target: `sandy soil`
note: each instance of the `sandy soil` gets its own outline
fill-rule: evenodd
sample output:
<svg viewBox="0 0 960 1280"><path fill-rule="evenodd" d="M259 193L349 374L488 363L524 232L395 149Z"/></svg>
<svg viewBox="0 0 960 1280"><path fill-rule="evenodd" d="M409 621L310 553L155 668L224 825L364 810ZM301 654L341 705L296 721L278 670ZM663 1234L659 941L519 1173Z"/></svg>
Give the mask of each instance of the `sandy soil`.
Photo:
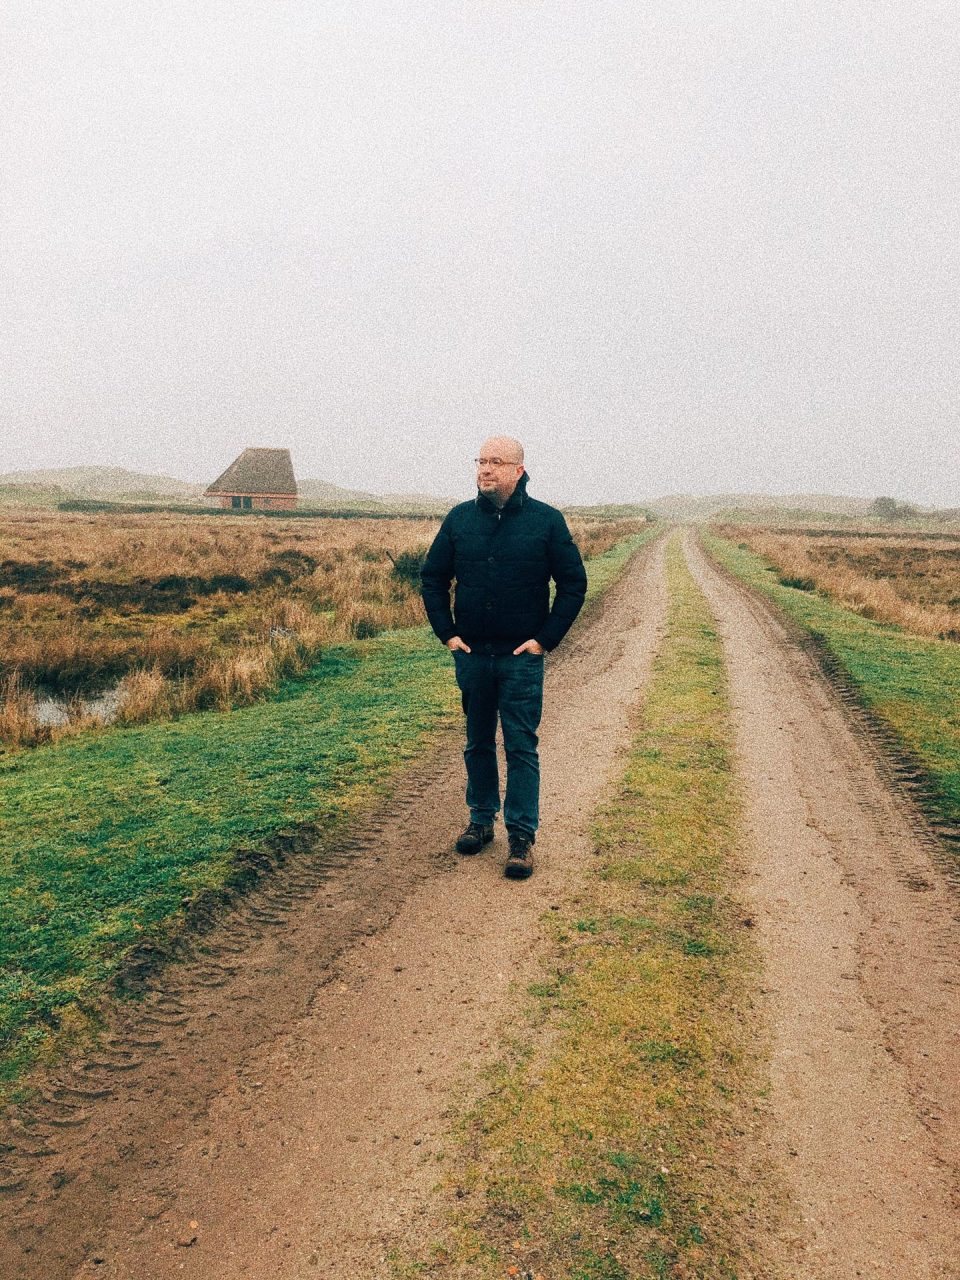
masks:
<svg viewBox="0 0 960 1280"><path fill-rule="evenodd" d="M49 1088L45 1104L17 1118L8 1134L0 1276L29 1280L98 1276L129 1279L323 1276L327 1280L378 1276L389 1241L412 1230L429 1203L447 1107L458 1084L494 1055L513 983L536 971L542 913L564 895L573 874L590 855L586 826L613 767L662 631L665 604L661 544L640 556L549 665L542 745L544 824L537 842L537 874L527 883L503 879L503 834L476 859L459 858L450 849L464 818L459 735L448 738L409 781L392 809L324 859L305 852L211 936L193 961L175 968L137 1016L129 1014L104 1052Z"/></svg>
<svg viewBox="0 0 960 1280"><path fill-rule="evenodd" d="M882 763L802 648L766 606L711 567L688 536L686 552L719 623L727 659L754 862L751 890L766 972L762 999L773 1038L769 1130L772 1155L788 1181L802 1224L792 1252L784 1248L787 1274L833 1280L861 1277L914 1280L960 1276L960 936L955 889L951 888L938 847L910 805L884 781Z"/></svg>

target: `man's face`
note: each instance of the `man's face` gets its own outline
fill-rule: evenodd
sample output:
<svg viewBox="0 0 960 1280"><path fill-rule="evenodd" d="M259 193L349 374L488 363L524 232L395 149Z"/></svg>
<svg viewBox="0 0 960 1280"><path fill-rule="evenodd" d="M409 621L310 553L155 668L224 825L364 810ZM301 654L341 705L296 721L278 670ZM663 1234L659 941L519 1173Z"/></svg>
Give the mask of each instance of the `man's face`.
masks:
<svg viewBox="0 0 960 1280"><path fill-rule="evenodd" d="M513 493L524 470L516 442L508 438L494 437L487 440L481 445L477 466L477 486L483 495L502 504L506 502Z"/></svg>

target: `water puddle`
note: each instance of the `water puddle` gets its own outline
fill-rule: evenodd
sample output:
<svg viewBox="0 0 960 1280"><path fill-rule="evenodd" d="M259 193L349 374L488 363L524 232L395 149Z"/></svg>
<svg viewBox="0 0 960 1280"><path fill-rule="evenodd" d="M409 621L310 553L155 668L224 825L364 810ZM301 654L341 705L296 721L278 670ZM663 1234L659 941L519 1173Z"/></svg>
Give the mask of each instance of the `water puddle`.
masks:
<svg viewBox="0 0 960 1280"><path fill-rule="evenodd" d="M123 694L120 682L99 692L65 698L39 689L35 689L35 719L40 726L60 727L82 716L93 716L108 724L115 720L122 704Z"/></svg>

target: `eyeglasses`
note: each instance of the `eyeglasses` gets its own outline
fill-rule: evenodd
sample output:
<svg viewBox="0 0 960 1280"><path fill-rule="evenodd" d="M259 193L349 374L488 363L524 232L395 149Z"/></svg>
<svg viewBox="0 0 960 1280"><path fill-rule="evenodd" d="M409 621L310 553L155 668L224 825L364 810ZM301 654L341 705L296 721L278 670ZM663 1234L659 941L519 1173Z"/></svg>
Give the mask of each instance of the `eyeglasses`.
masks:
<svg viewBox="0 0 960 1280"><path fill-rule="evenodd" d="M497 468L505 466L516 466L521 465L520 460L505 460L498 457L479 457L474 459L476 467L489 466Z"/></svg>

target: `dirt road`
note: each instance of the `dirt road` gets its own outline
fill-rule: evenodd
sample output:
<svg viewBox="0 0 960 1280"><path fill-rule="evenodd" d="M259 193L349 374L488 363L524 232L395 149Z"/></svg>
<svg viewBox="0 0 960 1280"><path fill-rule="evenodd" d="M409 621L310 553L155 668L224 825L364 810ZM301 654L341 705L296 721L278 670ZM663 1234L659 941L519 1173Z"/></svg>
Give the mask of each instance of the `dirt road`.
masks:
<svg viewBox="0 0 960 1280"><path fill-rule="evenodd" d="M123 1280L386 1277L385 1250L430 1222L431 1196L449 1108L496 1050L498 1033L510 1020L510 986L537 973L541 913L565 896L589 858L588 819L612 773L663 628L665 600L662 543L635 561L549 671L542 747L545 815L536 877L520 885L501 878L502 839L477 859L459 859L449 850L462 814L460 743L453 736L408 781L392 807L319 866L311 854L292 855L287 870L212 934L192 961L169 972L164 986L99 1056L49 1092L46 1105L14 1127L0 1262L3 1280ZM798 645L764 608L710 567L688 537L688 557L718 619L729 666L755 870L748 886L765 962L762 1000L773 1044L767 1133L773 1161L789 1185L797 1211L797 1238L776 1245L784 1277L929 1280L960 1276L957 1231L958 936L955 900L920 824L886 785L835 696Z"/></svg>
<svg viewBox="0 0 960 1280"><path fill-rule="evenodd" d="M0 1247L0 1276L37 1280L92 1276L116 1278L322 1276L327 1280L377 1275L387 1242L428 1200L450 1094L462 1069L475 1071L492 1052L513 982L536 969L540 918L589 855L587 824L627 733L627 722L654 655L665 609L661 544L638 558L566 645L563 659L550 667L542 740L544 825L537 843L538 872L529 883L503 879L503 837L475 860L451 854L452 835L464 821L459 734L410 782L393 813L368 829L321 875L296 864L273 894L255 896L233 925L208 939L212 954L174 972L145 1017L124 1027L111 1054L99 1056L84 1092L111 1096L82 1100L87 1120L72 1128L84 1075L51 1098L45 1116L22 1135L22 1143L56 1155L24 1157L25 1185L5 1200L18 1219Z"/></svg>
<svg viewBox="0 0 960 1280"><path fill-rule="evenodd" d="M752 894L765 965L763 1000L773 1043L769 1133L776 1164L784 1171L802 1221L792 1264L785 1250L786 1273L833 1280L862 1277L914 1280L960 1276L960 940L956 897L938 861L936 847L910 809L880 778L874 755L812 662L770 610L712 568L688 535L687 557L718 621L727 659L754 861Z"/></svg>

